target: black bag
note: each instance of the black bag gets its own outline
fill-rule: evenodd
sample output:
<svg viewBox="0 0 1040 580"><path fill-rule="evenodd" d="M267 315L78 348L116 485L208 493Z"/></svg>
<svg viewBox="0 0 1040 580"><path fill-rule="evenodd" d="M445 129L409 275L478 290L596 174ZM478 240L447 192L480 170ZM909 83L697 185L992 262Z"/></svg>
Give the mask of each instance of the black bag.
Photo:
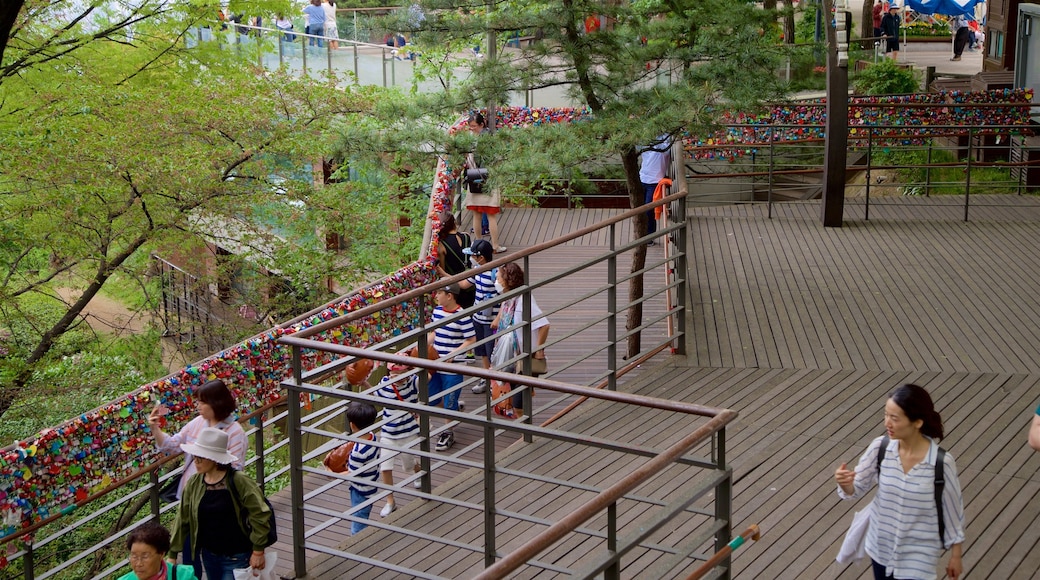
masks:
<svg viewBox="0 0 1040 580"><path fill-rule="evenodd" d="M183 472L169 479L163 487L159 490L158 495L160 500L166 503L174 503L178 502L177 493L183 474Z"/></svg>
<svg viewBox="0 0 1040 580"><path fill-rule="evenodd" d="M234 469L230 469L227 474L228 489L235 504L239 506L239 510L241 519L241 528L245 531L247 536L251 537L252 527L250 523L248 510L243 508L240 496L234 483L236 471ZM268 535L265 547L273 546L278 540L276 526L276 521L273 506L267 497L261 493L263 499L270 511L270 518Z"/></svg>
<svg viewBox="0 0 1040 580"><path fill-rule="evenodd" d="M488 172L488 168L472 168L466 170L466 174L465 179L470 193L478 194L483 193L483 185L487 178Z"/></svg>

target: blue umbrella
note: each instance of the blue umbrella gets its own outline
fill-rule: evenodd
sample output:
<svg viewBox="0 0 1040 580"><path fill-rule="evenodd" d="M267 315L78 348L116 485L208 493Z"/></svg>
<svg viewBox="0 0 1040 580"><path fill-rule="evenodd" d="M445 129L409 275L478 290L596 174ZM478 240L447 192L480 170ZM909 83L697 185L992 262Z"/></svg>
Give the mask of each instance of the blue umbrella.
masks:
<svg viewBox="0 0 1040 580"><path fill-rule="evenodd" d="M907 0L906 5L913 10L919 13L926 14L961 15L973 15L975 6L983 0Z"/></svg>

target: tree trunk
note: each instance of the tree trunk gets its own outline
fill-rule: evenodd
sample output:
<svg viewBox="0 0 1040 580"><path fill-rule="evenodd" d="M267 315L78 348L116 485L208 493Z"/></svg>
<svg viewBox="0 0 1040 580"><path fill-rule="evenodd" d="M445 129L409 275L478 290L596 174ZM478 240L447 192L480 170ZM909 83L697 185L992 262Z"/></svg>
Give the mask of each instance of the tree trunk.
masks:
<svg viewBox="0 0 1040 580"><path fill-rule="evenodd" d="M24 362L22 367L9 384L0 388L0 418L4 415L29 382L35 369L35 364L42 360L53 346L57 339L67 332L89 303L97 294L115 271L150 238L145 234L134 240L110 261L101 261L91 283L83 292L79 298L51 328L44 332L34 350Z"/></svg>
<svg viewBox="0 0 1040 580"><path fill-rule="evenodd" d="M9 40L11 31L24 4L24 0L4 0L0 5L0 62L3 62L3 56Z"/></svg>
<svg viewBox="0 0 1040 580"><path fill-rule="evenodd" d="M873 3L867 0L864 1L862 5L861 15L862 27L859 36L860 38L869 37L873 37L873 16L872 11L873 7ZM862 41L860 44L863 49L870 49L873 45L873 41Z"/></svg>
<svg viewBox="0 0 1040 580"><path fill-rule="evenodd" d="M643 187L639 178L638 153L635 148L629 146L622 154L622 162L628 187L631 207L635 208L643 205L644 201ZM628 299L630 303L635 303L643 297L644 291L644 282L642 274L637 274L630 279ZM631 331L639 327L642 322L642 303L631 306L628 310L626 321L626 330ZM644 268L646 259L646 245L641 245L636 247L633 253L630 272L638 272ZM645 212L639 214L633 218L634 239L645 236L649 228ZM635 332L629 336L627 347L627 358L634 358L641 350L641 332Z"/></svg>
<svg viewBox="0 0 1040 580"><path fill-rule="evenodd" d="M785 13L784 20L784 42L788 44L795 44L795 20L793 0L784 0Z"/></svg>

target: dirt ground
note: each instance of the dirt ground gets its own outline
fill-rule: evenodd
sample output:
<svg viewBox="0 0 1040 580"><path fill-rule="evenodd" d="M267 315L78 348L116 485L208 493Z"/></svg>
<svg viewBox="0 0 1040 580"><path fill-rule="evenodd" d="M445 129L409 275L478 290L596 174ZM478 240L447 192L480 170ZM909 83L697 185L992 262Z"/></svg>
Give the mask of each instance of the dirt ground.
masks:
<svg viewBox="0 0 1040 580"><path fill-rule="evenodd" d="M120 302L99 293L88 303L82 315L94 331L113 336L120 336L145 332L152 325L158 323L147 310L133 311ZM184 367L188 362L174 341L162 338L163 365L171 372ZM58 288L57 292L64 301L70 303L79 297L78 291L68 288Z"/></svg>

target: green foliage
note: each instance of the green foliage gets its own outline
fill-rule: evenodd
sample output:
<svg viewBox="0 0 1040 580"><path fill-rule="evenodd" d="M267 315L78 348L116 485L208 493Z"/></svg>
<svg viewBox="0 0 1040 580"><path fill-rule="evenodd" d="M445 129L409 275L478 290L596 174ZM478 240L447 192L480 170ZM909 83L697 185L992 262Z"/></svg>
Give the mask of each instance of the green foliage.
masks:
<svg viewBox="0 0 1040 580"><path fill-rule="evenodd" d="M967 171L963 160L958 160L953 151L935 147L933 143L921 146L901 147L889 147L875 152L872 164L898 166L896 170L898 182L903 189L916 189L921 195L963 195L967 189ZM1011 178L1009 169L999 167L971 167L971 195L1019 193L1018 182ZM953 164L959 161L963 164L942 166L944 164Z"/></svg>
<svg viewBox="0 0 1040 580"><path fill-rule="evenodd" d="M856 94L876 95L915 93L919 90L919 84L912 69L900 67L893 59L885 58L854 75L852 82Z"/></svg>

